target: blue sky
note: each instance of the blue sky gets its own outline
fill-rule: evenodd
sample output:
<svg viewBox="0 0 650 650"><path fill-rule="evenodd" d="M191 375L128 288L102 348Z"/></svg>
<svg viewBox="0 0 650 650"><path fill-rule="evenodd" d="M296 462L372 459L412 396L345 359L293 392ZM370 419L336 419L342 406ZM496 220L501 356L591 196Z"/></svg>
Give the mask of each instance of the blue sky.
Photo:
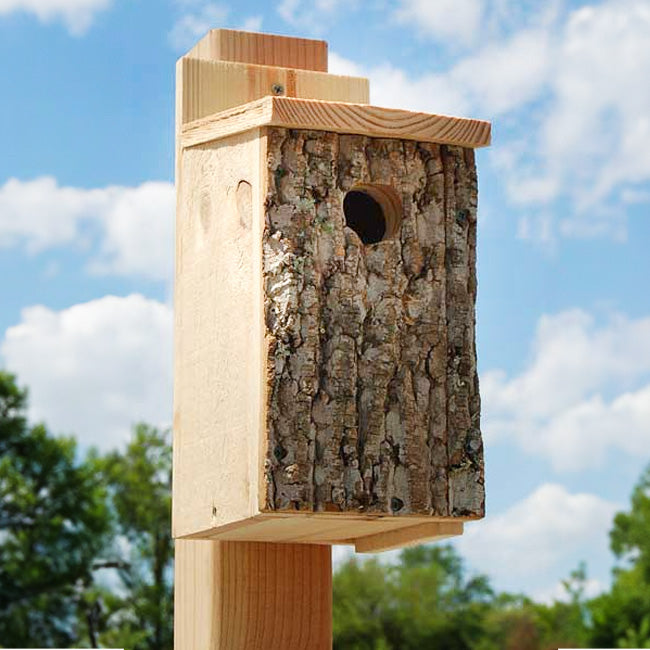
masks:
<svg viewBox="0 0 650 650"><path fill-rule="evenodd" d="M369 76L373 104L485 118L493 121L493 146L478 153L480 192L478 340L486 442L488 518L470 526L457 545L473 569L489 574L498 588L523 591L543 600L560 594L559 582L584 558L593 594L607 584L612 563L606 540L613 513L626 506L633 485L650 459L650 299L647 292L650 188L650 1L644 0L517 2L513 0L284 0L277 2L208 3L191 0L0 0L0 143L0 274L0 362L31 388L32 418L45 420L56 432L76 434L83 445L122 445L134 420L168 423L171 403L171 285L173 245L173 139L174 61L211 27L233 27L328 39L331 72Z"/></svg>

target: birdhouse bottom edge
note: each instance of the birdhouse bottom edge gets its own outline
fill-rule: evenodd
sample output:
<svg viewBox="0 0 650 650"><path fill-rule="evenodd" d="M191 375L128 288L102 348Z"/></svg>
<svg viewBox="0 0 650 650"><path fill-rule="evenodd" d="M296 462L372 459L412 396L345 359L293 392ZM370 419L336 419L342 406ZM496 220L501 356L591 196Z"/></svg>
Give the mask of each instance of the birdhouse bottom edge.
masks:
<svg viewBox="0 0 650 650"><path fill-rule="evenodd" d="M357 552L376 552L420 544L462 535L464 523L478 517L456 517L452 518L407 516L367 516L348 514L332 515L324 513L297 513L293 514L275 513L262 513L234 523L180 537L180 539L312 544L327 545L354 545Z"/></svg>

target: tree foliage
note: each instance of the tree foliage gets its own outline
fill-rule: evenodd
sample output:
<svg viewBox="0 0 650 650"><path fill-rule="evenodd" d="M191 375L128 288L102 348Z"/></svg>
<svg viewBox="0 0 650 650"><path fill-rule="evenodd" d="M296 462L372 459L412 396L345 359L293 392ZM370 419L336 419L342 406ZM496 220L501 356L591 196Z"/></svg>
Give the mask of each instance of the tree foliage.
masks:
<svg viewBox="0 0 650 650"><path fill-rule="evenodd" d="M572 647L584 637L584 602L556 603L550 607L537 604L522 596L495 593L483 575L467 576L461 559L451 546L422 546L404 550L396 564L383 564L375 559L362 562L352 558L341 567L334 576L334 648L368 650L398 649L491 650L545 650L549 648Z"/></svg>
<svg viewBox="0 0 650 650"><path fill-rule="evenodd" d="M172 614L173 546L170 530L171 451L168 433L143 424L135 426L127 447L104 455L92 450L81 454L73 439L52 436L44 424L30 425L26 418L27 395L9 374L0 372L0 643L8 647L124 647L133 650L172 650ZM566 600L549 604L539 604L522 595L495 592L485 576L468 574L462 560L451 546L424 546L404 550L396 561L351 559L338 568L334 577L334 647L347 650L431 649L458 650L546 650L559 647L650 648L650 467L634 489L629 510L616 515L611 532L611 547L618 560L610 591L590 600L586 598L587 570L582 564L565 580Z"/></svg>
<svg viewBox="0 0 650 650"><path fill-rule="evenodd" d="M632 494L630 511L616 514L610 536L612 550L619 561L619 565L614 571L612 587L610 591L595 599L590 605L593 621L592 642L601 645L607 644L613 647L632 647L641 648L650 647L650 467L642 475Z"/></svg>
<svg viewBox="0 0 650 650"><path fill-rule="evenodd" d="M168 434L143 424L136 426L127 449L102 456L92 450L82 456L71 438L52 437L44 425L29 426L26 418L27 396L10 374L0 372L0 644L11 647L127 647L131 650L172 650L172 597L173 547L170 528L170 502L171 452Z"/></svg>
<svg viewBox="0 0 650 650"><path fill-rule="evenodd" d="M92 564L106 542L110 530L105 486L90 464L78 459L74 439L56 438L49 435L44 425L29 427L25 418L26 392L18 388L12 376L0 371L0 637L4 644L26 647L31 645L60 647L78 642L76 614L84 588L92 581Z"/></svg>
<svg viewBox="0 0 650 650"><path fill-rule="evenodd" d="M121 542L113 553L124 558L124 565L119 571L121 584L114 594L99 594L96 603L106 613L99 625L104 628L99 637L104 645L126 647L134 650L159 650L173 647L173 544L171 536L171 451L168 433L140 423L135 427L133 437L124 453L115 452L104 458L103 467L116 517L116 542ZM111 624L119 619L120 625Z"/></svg>

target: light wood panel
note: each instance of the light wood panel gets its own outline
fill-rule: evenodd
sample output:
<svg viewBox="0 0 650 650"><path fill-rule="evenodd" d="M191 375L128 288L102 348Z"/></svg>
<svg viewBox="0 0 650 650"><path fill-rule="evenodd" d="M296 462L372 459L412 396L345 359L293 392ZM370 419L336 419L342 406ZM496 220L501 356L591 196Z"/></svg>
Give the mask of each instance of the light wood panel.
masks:
<svg viewBox="0 0 650 650"><path fill-rule="evenodd" d="M326 41L225 29L213 29L190 50L186 56L203 59L229 61L293 68L324 72L328 71L328 46Z"/></svg>
<svg viewBox="0 0 650 650"><path fill-rule="evenodd" d="M402 536L396 539L396 545L407 544L416 540L417 535L421 535L425 540L445 534L454 535L462 534L462 522L472 520L468 517L457 517L450 523L449 518L417 516L356 516L349 513L330 513L260 514L231 524L200 531L187 536L188 539L207 539L229 541L289 542L315 544L347 545L373 542L368 536L378 536L376 542L380 544L386 543L382 535L398 531Z"/></svg>
<svg viewBox="0 0 650 650"><path fill-rule="evenodd" d="M491 124L485 121L383 108L361 104L312 100L283 97L266 97L240 107L199 119L184 125L181 134L181 146L191 147L218 139L236 133L264 126L317 130L341 133L364 135L372 137L405 139L475 148L490 145Z"/></svg>
<svg viewBox="0 0 650 650"><path fill-rule="evenodd" d="M197 59L184 56L177 64L177 86L180 90L179 102L180 120L182 124L256 100L268 95L278 95L311 99L365 103L369 102L369 84L366 78L331 75L326 73L282 67Z"/></svg>
<svg viewBox="0 0 650 650"><path fill-rule="evenodd" d="M175 625L175 648L185 650L258 650L279 649L330 650L332 642L331 617L332 608L331 567L331 550L329 546L238 542L212 542L177 540L176 547Z"/></svg>
<svg viewBox="0 0 650 650"><path fill-rule="evenodd" d="M440 540L463 534L463 523L458 521L448 522L425 523L385 532L377 533L355 539L355 551L361 553L378 552Z"/></svg>
<svg viewBox="0 0 650 650"><path fill-rule="evenodd" d="M257 514L259 508L260 456L260 421L262 410L262 387L263 307L260 266L263 219L262 213L261 150L265 142L258 132L250 131L206 146L183 151L181 156L176 231L174 423L173 532L176 537L206 528L206 523L217 526Z"/></svg>

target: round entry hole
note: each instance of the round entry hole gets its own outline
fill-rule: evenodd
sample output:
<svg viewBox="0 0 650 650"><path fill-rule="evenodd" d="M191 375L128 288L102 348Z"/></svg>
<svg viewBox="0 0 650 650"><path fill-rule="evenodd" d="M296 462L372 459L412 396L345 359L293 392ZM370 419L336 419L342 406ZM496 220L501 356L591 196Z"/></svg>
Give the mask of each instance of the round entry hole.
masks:
<svg viewBox="0 0 650 650"><path fill-rule="evenodd" d="M401 213L401 205L397 194L391 187L378 185L361 185L353 188L344 196L343 209L347 226L354 230L364 244L368 245L376 243L395 235L398 230Z"/></svg>

